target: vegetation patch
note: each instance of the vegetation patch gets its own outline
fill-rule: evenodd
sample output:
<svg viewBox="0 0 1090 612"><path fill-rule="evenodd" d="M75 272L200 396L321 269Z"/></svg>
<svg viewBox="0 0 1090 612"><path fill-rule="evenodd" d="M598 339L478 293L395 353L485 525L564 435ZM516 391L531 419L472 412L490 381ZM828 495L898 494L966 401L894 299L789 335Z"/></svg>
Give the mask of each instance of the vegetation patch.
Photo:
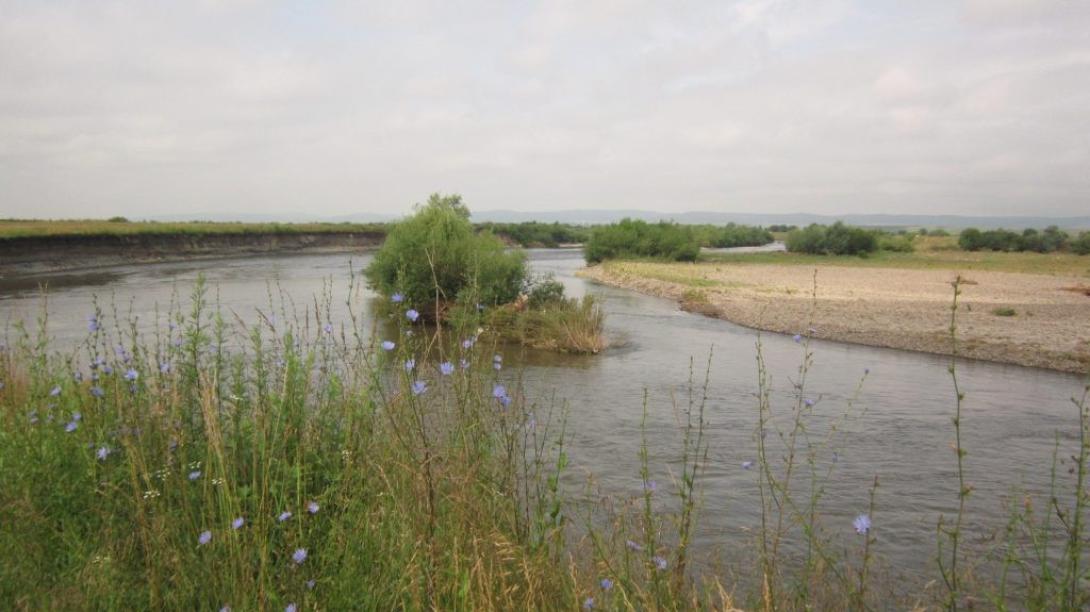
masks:
<svg viewBox="0 0 1090 612"><path fill-rule="evenodd" d="M991 311L993 315L1001 317L1012 317L1017 315L1017 311L1013 308L1007 307L997 307Z"/></svg>
<svg viewBox="0 0 1090 612"><path fill-rule="evenodd" d="M674 223L662 222L651 224L641 220L626 219L618 223L595 228L584 248L584 254L587 262L593 264L609 259L647 258L674 261L695 261L700 253L700 243L692 228Z"/></svg>

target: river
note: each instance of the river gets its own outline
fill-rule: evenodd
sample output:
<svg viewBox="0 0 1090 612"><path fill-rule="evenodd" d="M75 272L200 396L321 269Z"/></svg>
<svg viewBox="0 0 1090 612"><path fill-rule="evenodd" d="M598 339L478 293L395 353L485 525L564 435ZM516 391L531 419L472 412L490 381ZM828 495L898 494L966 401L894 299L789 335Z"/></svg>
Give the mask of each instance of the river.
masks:
<svg viewBox="0 0 1090 612"><path fill-rule="evenodd" d="M529 253L535 271L554 273L575 297L590 292L603 300L612 348L595 357L511 352L504 375L522 375L527 397L547 404L552 397L566 401L572 470L567 479L570 495L577 499L640 494L638 451L644 392L648 397L647 437L659 504L669 505L672 477L679 468L679 409L684 407L691 358L701 382L709 353L713 351L706 413L709 460L704 477L700 516L694 538L698 551L749 549L761 516L756 472L741 465L756 458L757 392L756 344L759 337L773 386L773 409L779 422L792 405L793 383L805 348L788 336L757 332L737 325L680 311L672 301L590 283L574 276L583 261L578 251L533 250ZM813 340L814 359L804 395L815 402L809 424L812 436L822 437L832 423L841 423L834 444L817 455L820 469L834 468L820 507L827 536L855 547L862 541L851 528L855 515L866 511L873 477L879 478L874 515L875 555L910 584L936 576L936 519L957 509L957 490L951 419L955 401L947 357ZM302 310L316 295L328 290L334 306L343 309L350 258L343 255L267 257L127 266L25 279L0 279L0 326L10 335L18 321L32 322L42 311L38 284L48 283L49 330L61 347L83 340L94 296L105 309L135 314L147 328L174 297L185 301L197 275L204 274L220 307L251 323L268 303L270 291L287 296ZM1069 399L1083 389L1078 375L967 360L957 366L964 393L963 430L968 482L975 490L969 500L969 542L979 542L1006 527L1008 501L1047 493L1054 443L1059 435L1062 457L1070 455L1078 440L1077 412ZM847 419L840 422L865 372L869 372ZM370 260L366 253L351 257L351 266L358 270ZM332 311L334 325L346 324L346 312ZM359 287L361 298L372 294Z"/></svg>

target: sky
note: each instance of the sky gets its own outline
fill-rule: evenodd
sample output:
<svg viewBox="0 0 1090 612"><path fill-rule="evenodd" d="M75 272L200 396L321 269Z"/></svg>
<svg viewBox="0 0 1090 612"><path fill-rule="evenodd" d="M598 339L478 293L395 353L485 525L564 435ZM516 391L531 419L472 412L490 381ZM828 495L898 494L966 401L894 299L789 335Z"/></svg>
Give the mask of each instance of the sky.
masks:
<svg viewBox="0 0 1090 612"><path fill-rule="evenodd" d="M433 192L460 193L473 210L637 209L667 211L1035 215L1090 215L1090 2L1083 0L754 0L703 2L584 0L549 2L267 2L244 0L166 2L0 1L0 217L38 218L225 214L306 217L403 213Z"/></svg>

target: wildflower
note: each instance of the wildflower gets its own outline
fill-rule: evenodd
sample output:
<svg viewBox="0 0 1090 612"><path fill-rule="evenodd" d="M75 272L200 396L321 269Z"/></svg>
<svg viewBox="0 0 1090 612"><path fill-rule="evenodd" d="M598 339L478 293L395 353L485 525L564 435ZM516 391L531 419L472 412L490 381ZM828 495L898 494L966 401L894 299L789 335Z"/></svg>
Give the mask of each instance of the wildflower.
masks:
<svg viewBox="0 0 1090 612"><path fill-rule="evenodd" d="M742 462L742 468L746 470L748 470L752 468L754 464L754 462L750 460L747 460Z"/></svg>
<svg viewBox="0 0 1090 612"><path fill-rule="evenodd" d="M212 537L211 531L206 530L199 535L198 542L199 545L205 545L209 543Z"/></svg>
<svg viewBox="0 0 1090 612"><path fill-rule="evenodd" d="M416 322L419 317L419 313L414 309L410 309L405 313L410 322Z"/></svg>
<svg viewBox="0 0 1090 612"><path fill-rule="evenodd" d="M660 570L665 570L668 564L666 559L660 556L653 556L652 561L656 567Z"/></svg>
<svg viewBox="0 0 1090 612"><path fill-rule="evenodd" d="M169 361L160 364L160 368L159 369L162 374L168 374L171 370L171 365Z"/></svg>
<svg viewBox="0 0 1090 612"><path fill-rule="evenodd" d="M307 505L307 509L308 513L313 515L319 512L320 507L319 504L314 501L310 501Z"/></svg>
<svg viewBox="0 0 1090 612"><path fill-rule="evenodd" d="M626 546L630 549L638 552L644 550L643 546L631 540L626 540Z"/></svg>
<svg viewBox="0 0 1090 612"><path fill-rule="evenodd" d="M231 610L230 606L226 605L225 605L220 608L219 612L231 612Z"/></svg>
<svg viewBox="0 0 1090 612"><path fill-rule="evenodd" d="M333 325L330 323L326 323L323 328L324 332L327 334L332 334L334 330Z"/></svg>
<svg viewBox="0 0 1090 612"><path fill-rule="evenodd" d="M77 382L82 382L83 378L83 376L82 372L76 371L73 375L74 380Z"/></svg>
<svg viewBox="0 0 1090 612"><path fill-rule="evenodd" d="M316 585L316 581L314 579L310 579L305 583L308 590L312 590L314 589Z"/></svg>
<svg viewBox="0 0 1090 612"><path fill-rule="evenodd" d="M200 478L202 474L200 470L193 470L195 471L191 471L188 475L188 480L193 481L194 481Z"/></svg>
<svg viewBox="0 0 1090 612"><path fill-rule="evenodd" d="M103 365L103 372L105 375L109 375L113 374L113 370L112 366L107 365Z"/></svg>
<svg viewBox="0 0 1090 612"><path fill-rule="evenodd" d="M460 360L460 365L463 370L469 369L470 365L469 361L464 358Z"/></svg>
<svg viewBox="0 0 1090 612"><path fill-rule="evenodd" d="M65 431L69 433L74 432L78 427L78 422L74 421L70 421L72 422L67 423L65 427Z"/></svg>
<svg viewBox="0 0 1090 612"><path fill-rule="evenodd" d="M237 530L244 526L245 522L244 517L237 517L232 521L231 526L233 530Z"/></svg>
<svg viewBox="0 0 1090 612"><path fill-rule="evenodd" d="M81 421L82 420L82 416L81 412L77 411L72 414L72 421L77 422Z"/></svg>
<svg viewBox="0 0 1090 612"><path fill-rule="evenodd" d="M502 355L496 353L493 357L493 362L496 363L502 363L503 359Z"/></svg>
<svg viewBox="0 0 1090 612"><path fill-rule="evenodd" d="M101 387L97 386L93 386L90 388L90 392L95 398L100 398L104 396L104 391Z"/></svg>
<svg viewBox="0 0 1090 612"><path fill-rule="evenodd" d="M277 521L282 523L288 520L293 516L292 512L288 511L284 511L277 517Z"/></svg>
<svg viewBox="0 0 1090 612"><path fill-rule="evenodd" d="M37 424L39 420L39 418L37 412L32 410L28 415L29 422L32 424Z"/></svg>
<svg viewBox="0 0 1090 612"><path fill-rule="evenodd" d="M498 361L494 361L493 364L493 368L499 372L502 368L502 363Z"/></svg>
<svg viewBox="0 0 1090 612"><path fill-rule="evenodd" d="M858 534L863 535L867 534L871 527L871 520L867 514L861 514L855 518L853 522L853 526Z"/></svg>
<svg viewBox="0 0 1090 612"><path fill-rule="evenodd" d="M403 294L399 293L394 293L391 297L391 302L396 303L401 303L404 299L404 298Z"/></svg>
<svg viewBox="0 0 1090 612"><path fill-rule="evenodd" d="M812 407L814 404L814 400L808 398L804 400L804 404L808 407Z"/></svg>
<svg viewBox="0 0 1090 612"><path fill-rule="evenodd" d="M446 376L451 375L454 371L454 365L450 362L442 362L439 367L440 373Z"/></svg>
<svg viewBox="0 0 1090 612"><path fill-rule="evenodd" d="M609 578L604 578L600 580L600 585L603 590L608 591L612 589L614 585L614 581Z"/></svg>
<svg viewBox="0 0 1090 612"><path fill-rule="evenodd" d="M292 559L294 563L298 565L303 563L307 557L307 550L304 548L297 548L292 555Z"/></svg>
<svg viewBox="0 0 1090 612"><path fill-rule="evenodd" d="M656 481L652 480L645 480L643 484L644 490L647 493L654 494L657 490L657 485Z"/></svg>
<svg viewBox="0 0 1090 612"><path fill-rule="evenodd" d="M107 446L103 445L98 448L96 452L96 456L99 461L105 461L108 457L111 451Z"/></svg>
<svg viewBox="0 0 1090 612"><path fill-rule="evenodd" d="M139 374L135 369L129 368L124 375L124 379L128 381L135 381L139 378Z"/></svg>
<svg viewBox="0 0 1090 612"><path fill-rule="evenodd" d="M801 342L802 338L800 334L796 334L793 336L793 340L797 343Z"/></svg>
<svg viewBox="0 0 1090 612"><path fill-rule="evenodd" d="M427 384L423 381L416 381L412 383L411 388L413 395L418 396L422 394L427 390Z"/></svg>
<svg viewBox="0 0 1090 612"><path fill-rule="evenodd" d="M396 345L393 341L387 340L381 343L381 348L386 351L390 351L394 349Z"/></svg>
<svg viewBox="0 0 1090 612"><path fill-rule="evenodd" d="M589 610L593 609L594 605L594 597L587 597L584 601L582 607L585 610Z"/></svg>
<svg viewBox="0 0 1090 612"><path fill-rule="evenodd" d="M61 387L60 386L55 386L50 392L49 394L51 397L55 397L60 395L61 391Z"/></svg>
<svg viewBox="0 0 1090 612"><path fill-rule="evenodd" d="M462 341L462 348L465 349L469 349L473 346L475 341L472 338L468 338Z"/></svg>
<svg viewBox="0 0 1090 612"><path fill-rule="evenodd" d="M93 332L98 331L99 327L98 319L96 315L90 315L87 319L88 323L87 327L89 332Z"/></svg>
<svg viewBox="0 0 1090 612"><path fill-rule="evenodd" d="M405 371L412 371L415 367L416 364L415 359L411 358L406 360L404 364Z"/></svg>
<svg viewBox="0 0 1090 612"><path fill-rule="evenodd" d="M289 603L285 608L285 612L297 612L297 605L294 603Z"/></svg>

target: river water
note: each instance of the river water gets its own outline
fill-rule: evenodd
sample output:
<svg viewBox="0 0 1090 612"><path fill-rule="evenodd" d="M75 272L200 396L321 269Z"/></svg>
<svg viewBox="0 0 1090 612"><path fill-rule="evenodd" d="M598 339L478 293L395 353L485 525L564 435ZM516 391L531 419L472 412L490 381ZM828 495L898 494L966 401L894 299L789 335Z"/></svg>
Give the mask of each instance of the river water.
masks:
<svg viewBox="0 0 1090 612"><path fill-rule="evenodd" d="M573 275L583 263L579 251L535 250L530 253L534 270L556 274L571 295L594 294L602 299L613 347L597 356L567 356L509 351L504 375L521 376L529 400L567 405L568 447L573 466L568 476L569 494L578 499L635 496L641 492L638 455L644 394L649 398L646 431L659 502L667 507L679 463L681 409L685 408L691 358L700 382L712 352L706 412L709 459L704 478L700 517L693 540L699 550L749 551L761 517L756 471L743 469L742 463L756 459L757 387L756 343L759 337L771 380L773 411L781 428L794 400L794 382L805 347L788 335L764 334L726 322L680 311L674 302L590 283ZM935 577L935 525L940 514L951 516L958 503L951 417L955 404L947 357L813 340L813 357L804 396L816 403L807 424L814 439L823 439L830 426L837 423L839 434L816 455L820 470L833 469L820 505L825 535L850 547L861 544L851 521L867 509L871 483L879 477L874 514L875 555L910 584ZM140 315L141 325L153 326L157 306L162 313L173 298L184 301L199 273L205 276L220 307L245 322L254 322L273 294L286 296L301 311L324 291L332 295L334 325L347 324L343 307L349 271L367 265L368 254L270 257L130 266L25 279L0 279L0 326L10 331L19 321L31 322L43 311L39 284L48 283L49 329L60 347L82 341L94 296L105 309ZM968 482L975 490L969 501L970 546L1005 528L1009 502L1019 503L1024 492L1038 498L1047 491L1053 451L1058 435L1062 458L1071 454L1078 438L1077 412L1070 400L1083 389L1079 376L1028 368L971 361L958 364L959 379L966 396L962 418ZM848 405L865 373L869 372L854 402ZM372 294L358 286L359 298ZM774 432L769 446L778 449Z"/></svg>

